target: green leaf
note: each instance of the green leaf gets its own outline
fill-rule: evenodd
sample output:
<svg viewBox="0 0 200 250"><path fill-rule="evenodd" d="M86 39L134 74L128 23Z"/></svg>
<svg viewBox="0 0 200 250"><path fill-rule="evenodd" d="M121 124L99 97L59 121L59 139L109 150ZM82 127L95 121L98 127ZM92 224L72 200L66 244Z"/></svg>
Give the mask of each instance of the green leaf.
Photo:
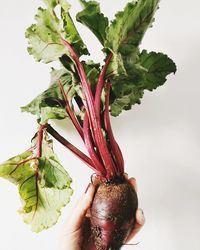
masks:
<svg viewBox="0 0 200 250"><path fill-rule="evenodd" d="M95 95L96 87L97 83L100 73L101 69L100 68L100 64L98 63L93 62L95 61L89 60L88 61L84 61L82 62L84 67L85 73L86 71L87 78L91 88L93 95Z"/></svg>
<svg viewBox="0 0 200 250"><path fill-rule="evenodd" d="M115 19L111 24L107 30L107 39L105 44L105 48L107 48L107 53L109 53L108 50L112 51L113 55L112 59L107 72L108 75L122 75L120 74L129 75L132 71L134 65L138 60L139 50L139 46L145 33L147 28L151 26L154 19L155 12L158 8L158 4L159 0L139 0L128 3L123 11L117 13Z"/></svg>
<svg viewBox="0 0 200 250"><path fill-rule="evenodd" d="M64 37L73 47L77 54L78 55L80 56L84 54L84 55L88 55L89 53L79 34L77 30L69 13L70 12L65 12L67 11L63 9L61 10L63 22L63 26L64 34L63 32Z"/></svg>
<svg viewBox="0 0 200 250"><path fill-rule="evenodd" d="M111 109L111 115L118 116L123 110L127 110L131 109L132 105L136 104L140 104L142 98L146 89L151 91L164 84L166 80L167 75L171 74L176 72L176 66L174 62L166 55L161 53L151 52L149 53L144 49L141 54L139 54L137 63L133 64L132 71L129 75L118 75L111 77L112 90L112 94L110 99Z"/></svg>
<svg viewBox="0 0 200 250"><path fill-rule="evenodd" d="M155 89L159 86L163 85L166 80L166 76L171 73L176 71L176 66L172 60L164 54L153 52L148 53L144 50L141 54L140 51L139 46L148 27L151 27L154 20L154 15L158 7L159 0L136 0L127 4L124 11L118 12L114 20L106 31L107 33L107 39L105 45L106 49L105 50L107 54L111 51L113 55L107 71L107 78L110 80L112 87L110 102L111 106L111 114L115 116L119 115L124 110L129 110L135 104L140 104L142 98L145 90L151 90Z"/></svg>
<svg viewBox="0 0 200 250"><path fill-rule="evenodd" d="M45 63L48 63L58 59L60 57L64 54L68 54L68 50L62 45L61 38L62 34L61 23L59 19L55 16L52 14L50 10L46 9L39 8L38 11L37 15L35 17L37 24L34 24L29 27L26 32L26 38L28 39L29 45L28 50L29 54L33 55L37 61L41 61Z"/></svg>
<svg viewBox="0 0 200 250"><path fill-rule="evenodd" d="M131 51L132 53L133 46L137 48L141 41L147 29L152 23L154 14L158 7L159 0L134 0L126 5L124 11L117 12L115 20L112 23L107 30L107 36L106 47L115 52L127 53Z"/></svg>
<svg viewBox="0 0 200 250"><path fill-rule="evenodd" d="M176 71L176 66L174 62L166 55L162 53L151 52L149 53L145 50L144 49L140 55L140 62L141 66L145 69L145 75L144 88L150 90L156 89L159 86L163 85L167 79L166 78L167 75L171 73L175 73Z"/></svg>
<svg viewBox="0 0 200 250"><path fill-rule="evenodd" d="M71 189L66 189L62 190L51 188L42 188L39 183L38 185L38 195L37 210L34 204L35 200L32 201L33 205L30 204L28 208L25 205L21 210L20 208L19 212L22 216L25 223L30 224L31 224L31 229L35 232L39 232L52 226L56 223L58 218L60 215L60 211L62 207L66 206L70 199L69 197L73 194ZM27 195L27 198L23 197L27 200L31 196Z"/></svg>
<svg viewBox="0 0 200 250"><path fill-rule="evenodd" d="M67 116L64 99L61 93L58 82L59 80L62 84L69 100L71 99L76 92L76 88L75 85L77 84L75 79L73 73L64 68L63 68L59 70L52 69L51 76L51 83L50 87L38 96L32 100L29 104L20 109L24 112L29 112L35 115L37 115L37 117L41 123L45 123L50 119L65 119Z"/></svg>
<svg viewBox="0 0 200 250"><path fill-rule="evenodd" d="M59 4L60 4L62 8L66 11L67 11L69 10L71 5L65 0L42 0L47 6L49 9L54 10L55 7Z"/></svg>
<svg viewBox="0 0 200 250"><path fill-rule="evenodd" d="M144 92L144 89L139 88L138 86L134 85L132 81L128 82L126 83L128 84L122 84L117 86L113 86L112 89L112 93L110 105L110 111L112 116L118 116L123 110L127 110L131 109L132 105L136 104L140 104L140 100L143 96Z"/></svg>
<svg viewBox="0 0 200 250"><path fill-rule="evenodd" d="M57 5L58 4L58 0L42 0L47 6L48 8L53 10Z"/></svg>
<svg viewBox="0 0 200 250"><path fill-rule="evenodd" d="M44 137L42 145L42 154L40 158L39 159L39 164L40 176L42 177L40 182L42 187L64 189L69 187L71 183L71 179L66 171L60 163L56 155L53 150L53 141L49 139L47 135L44 132Z"/></svg>
<svg viewBox="0 0 200 250"><path fill-rule="evenodd" d="M72 62L68 63L66 68L62 68L59 70L52 69L51 76L51 82L49 88L33 99L30 103L25 106L21 107L21 112L28 112L32 114L37 116L38 121L42 124L45 124L51 119L61 120L69 117L66 110L66 104L60 89L59 83L61 83L65 92L68 102L71 107L77 118L83 120L85 110L83 109L80 110L74 106L74 102L77 97L83 100L83 96L82 89L80 83L79 77L77 76L76 71ZM96 80L98 76L99 72L99 65L92 62L83 62L88 78L92 88L96 88Z"/></svg>
<svg viewBox="0 0 200 250"><path fill-rule="evenodd" d="M65 38L75 49L78 55L88 54L86 47L79 35L71 18L69 12L70 5L65 0L59 1L55 1L43 0L47 5L48 9L39 8L36 17L35 15L36 24L31 25L26 32L26 37L28 40L29 45L28 50L29 53L34 56L37 61L41 61L47 63L54 61L66 54L69 54L67 49L62 42L62 38ZM61 19L56 16L54 9L59 4L61 12Z"/></svg>
<svg viewBox="0 0 200 250"><path fill-rule="evenodd" d="M108 27L109 21L107 17L106 17L101 13L99 3L95 1L90 1L80 0L84 8L81 12L77 13L76 17L77 21L78 21L83 24L91 30L101 43L103 46L106 40L106 28Z"/></svg>
<svg viewBox="0 0 200 250"><path fill-rule="evenodd" d="M17 185L22 203L22 207L19 211L23 218L25 223L30 224L33 231L37 232L50 227L56 223L60 214L60 209L68 203L72 194L72 190L70 187L71 179L65 169L62 167L53 151L52 145L52 141L48 139L46 135L44 135L44 141L42 145L42 156L38 159L35 154L34 143L37 142L37 137L34 138L33 143L33 147L21 154L11 158L2 164L0 166L0 177L7 179L16 185Z"/></svg>

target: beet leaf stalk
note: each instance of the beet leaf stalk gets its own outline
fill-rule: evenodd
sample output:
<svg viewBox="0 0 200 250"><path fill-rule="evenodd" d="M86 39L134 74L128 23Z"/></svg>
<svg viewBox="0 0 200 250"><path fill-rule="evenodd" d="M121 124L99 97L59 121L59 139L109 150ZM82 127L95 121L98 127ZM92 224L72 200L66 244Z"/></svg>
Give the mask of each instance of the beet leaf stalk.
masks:
<svg viewBox="0 0 200 250"><path fill-rule="evenodd" d="M106 95L105 105L104 116L104 120L105 128L107 132L110 143L111 149L111 153L117 166L118 173L117 173L119 176L123 176L124 174L124 161L122 153L120 148L114 137L114 136L111 125L109 111L109 106L110 90L111 86L109 81L106 85L107 92Z"/></svg>
<svg viewBox="0 0 200 250"><path fill-rule="evenodd" d="M69 50L70 54L70 55L75 62L78 73L80 79L84 97L85 97L86 102L85 106L87 115L88 115L91 129L92 131L94 141L96 144L97 149L99 152L102 160L106 169L106 177L109 179L116 175L114 163L108 150L105 139L102 132L101 127L100 120L100 116L97 110L96 110L94 98L84 69L83 66L74 50L68 42L63 39L62 39L64 46Z"/></svg>
<svg viewBox="0 0 200 250"><path fill-rule="evenodd" d="M122 152L115 138L111 123L110 115L115 117L119 115L125 110L130 110L134 104L140 104L146 90L153 91L165 83L169 74L176 72L176 65L167 55L160 52L149 52L140 49L140 44L147 29L152 26L155 12L158 8L159 0L141 0L128 2L124 9L116 14L115 18L111 21L101 12L99 2L79 0L83 8L76 16L76 20L88 28L97 38L101 44L105 58L104 62L96 62L82 59L82 55L89 55L88 50L79 33L70 14L70 4L65 0L60 1L42 0L46 4L46 8L39 7L35 18L35 23L26 30L26 37L28 41L28 52L38 61L49 63L57 61L61 64L59 69L51 68L51 82L48 88L35 97L30 103L20 109L24 112L28 112L36 116L39 127L31 142L31 147L24 152L11 158L0 165L0 176L11 181L18 186L19 194L23 205L19 212L23 216L25 223L30 224L33 231L38 232L50 227L57 222L62 207L68 203L72 194L71 184L72 180L54 152L52 138L56 140L69 150L94 172L98 176L99 180L91 209L91 237L97 250L117 250L121 248L135 222L135 215L138 205L138 201L136 193L124 177L125 163ZM51 122L53 120L70 120L73 124L85 147L87 153L83 152L61 135Z"/></svg>
<svg viewBox="0 0 200 250"><path fill-rule="evenodd" d="M60 81L60 79L58 82L61 92L63 96L64 102L65 100L66 111L75 127L77 131L83 140L84 140L83 130L78 121L73 111L70 106L69 102L68 102L66 94L62 84Z"/></svg>

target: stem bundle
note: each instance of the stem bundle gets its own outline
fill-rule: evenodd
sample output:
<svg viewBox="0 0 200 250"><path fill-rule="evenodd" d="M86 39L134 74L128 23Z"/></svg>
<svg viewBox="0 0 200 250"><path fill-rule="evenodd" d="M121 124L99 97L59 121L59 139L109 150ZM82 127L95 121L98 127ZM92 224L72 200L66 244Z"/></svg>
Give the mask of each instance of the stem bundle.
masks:
<svg viewBox="0 0 200 250"><path fill-rule="evenodd" d="M62 43L68 50L70 54L70 58L74 61L79 76L84 98L82 102L85 108L84 120L82 126L78 121L74 112L70 105L62 83L58 81L59 86L64 100L65 101L66 111L79 134L84 142L90 157L90 158L74 146L60 135L49 125L47 125L47 131L56 139L66 147L84 162L99 175L106 177L106 179L113 179L118 176L122 176L124 172L124 163L122 154L113 134L109 116L109 107L110 85L105 78L106 72L109 64L112 58L112 52L108 57L98 79L95 96L93 96L84 68L73 48L67 41L61 38ZM103 89L106 82L107 89L106 100L103 114L103 119L101 119L101 98ZM102 128L105 127L106 137L103 133Z"/></svg>

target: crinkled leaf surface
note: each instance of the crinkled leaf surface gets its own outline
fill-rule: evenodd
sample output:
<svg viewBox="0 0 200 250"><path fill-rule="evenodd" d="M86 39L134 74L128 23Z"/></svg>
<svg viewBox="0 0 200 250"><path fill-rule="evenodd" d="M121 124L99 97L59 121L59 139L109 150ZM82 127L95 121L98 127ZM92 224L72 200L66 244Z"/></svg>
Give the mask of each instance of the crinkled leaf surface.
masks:
<svg viewBox="0 0 200 250"><path fill-rule="evenodd" d="M68 54L68 50L62 45L61 36L62 33L60 20L55 16L47 9L38 8L38 12L35 18L38 24L34 24L29 27L26 32L26 38L28 39L29 45L28 50L29 54L33 55L37 61L41 61L45 63L48 63L58 59L60 57L64 54Z"/></svg>
<svg viewBox="0 0 200 250"><path fill-rule="evenodd" d="M90 1L80 0L81 3L84 8L81 12L77 13L76 17L77 21L81 22L83 24L91 30L101 43L103 46L106 40L106 29L108 26L109 22L108 18L103 15L100 10L100 6L98 2L94 1Z"/></svg>
<svg viewBox="0 0 200 250"><path fill-rule="evenodd" d="M139 46L148 27L151 27L154 20L154 15L158 7L159 0L134 0L126 5L123 11L118 12L111 24L106 30L106 39L104 52L105 51L108 55L111 51L113 55L107 71L107 77L110 80L112 88L110 101L111 107L110 111L113 116L119 115L124 110L129 110L135 103L139 104L145 90L152 90L163 84L166 80L166 76L171 73L176 71L176 67L172 60L165 55L155 52L147 53L146 51L140 52Z"/></svg>
<svg viewBox="0 0 200 250"><path fill-rule="evenodd" d="M58 59L65 54L68 54L68 50L66 48L63 44L61 38L65 38L76 50L77 54L81 55L84 54L88 54L86 47L81 38L70 16L69 11L70 6L66 0L59 1L49 0L43 0L47 5L47 9L39 8L36 17L35 15L36 24L31 25L26 32L26 37L29 43L29 47L28 49L29 53L33 55L37 61L43 61L44 63L48 63ZM57 18L54 8L59 4L61 12L61 18Z"/></svg>
<svg viewBox="0 0 200 250"><path fill-rule="evenodd" d="M37 116L41 123L45 123L50 119L63 119L67 117L67 113L66 112L64 99L61 93L59 85L59 80L62 85L69 100L73 97L76 92L76 88L77 83L76 78L75 80L72 70L71 72L64 68L63 68L59 70L52 69L51 76L51 83L50 87L34 99L27 105L20 109L24 112L29 112Z"/></svg>
<svg viewBox="0 0 200 250"><path fill-rule="evenodd" d="M111 107L111 115L115 116L119 115L123 109L127 110L131 109L132 105L136 104L140 104L140 100L143 96L145 90L153 90L165 83L167 75L171 74L176 72L176 66L172 60L166 55L161 53L151 52L149 53L144 49L140 55L139 53L139 58L137 63L133 68L133 72L127 76L124 75L118 76L112 79L112 84Z"/></svg>
<svg viewBox="0 0 200 250"><path fill-rule="evenodd" d="M110 111L112 116L117 116L124 110L130 110L133 104L140 104L140 100L143 96L144 94L144 90L138 88L132 84L126 83L128 84L123 85L123 87L115 88L113 88L113 95L111 98L111 102Z"/></svg>
<svg viewBox="0 0 200 250"><path fill-rule="evenodd" d="M0 177L7 179L17 185L22 203L22 207L19 211L24 218L24 222L30 224L33 231L37 232L50 227L56 223L60 214L60 209L68 203L72 194L72 190L70 187L71 179L66 171L59 162L56 155L54 154L52 146L52 141L48 139L46 135L44 135L44 141L42 145L42 154L40 158L36 157L35 149L33 148L8 160L0 165ZM37 141L37 136L33 141L33 147Z"/></svg>
<svg viewBox="0 0 200 250"><path fill-rule="evenodd" d="M117 13L115 18L107 30L107 38L106 47L114 52L118 52L125 53L132 51L133 46L137 48L141 41L147 29L152 23L154 14L158 7L159 0L136 0L127 4L124 10Z"/></svg>
<svg viewBox="0 0 200 250"><path fill-rule="evenodd" d="M163 85L167 79L166 78L167 75L171 73L175 73L176 71L176 66L174 62L166 55L162 53L151 52L149 53L145 50L143 50L139 57L140 59L140 64L145 70L145 79L143 83L145 88L146 89L151 90L155 89L159 86Z"/></svg>
<svg viewBox="0 0 200 250"><path fill-rule="evenodd" d="M38 120L43 124L47 123L51 119L55 119L59 120L64 119L68 116L66 110L66 105L59 86L59 81L63 85L67 98L72 108L78 117L83 117L82 110L75 110L72 103L73 99L78 96L83 100L83 95L81 87L79 81L80 81L76 74L73 64L67 64L68 69L63 67L59 70L52 69L51 74L51 83L49 88L35 98L27 105L20 108L24 112L28 112L32 114L37 116ZM86 61L88 62L82 61L83 65L93 92L95 91L96 87L97 80L100 73L100 64L95 63L92 61Z"/></svg>
<svg viewBox="0 0 200 250"><path fill-rule="evenodd" d="M152 25L154 14L158 7L159 0L136 0L127 4L124 10L117 13L115 18L107 30L107 40L104 46L113 52L113 56L111 64L109 65L108 74L112 73L116 75L125 74L129 74L133 66L137 61L138 57L139 49L138 47L148 27Z"/></svg>

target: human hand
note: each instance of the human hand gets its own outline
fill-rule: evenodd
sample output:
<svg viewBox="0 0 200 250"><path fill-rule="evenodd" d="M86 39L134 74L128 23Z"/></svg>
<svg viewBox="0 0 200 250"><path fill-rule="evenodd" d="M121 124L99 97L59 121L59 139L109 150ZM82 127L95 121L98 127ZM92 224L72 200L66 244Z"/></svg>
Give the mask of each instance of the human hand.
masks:
<svg viewBox="0 0 200 250"><path fill-rule="evenodd" d="M96 183L94 180L94 183L89 185L86 191L80 198L66 222L63 229L59 242L58 250L94 250L96 249L92 242L91 238L90 223L90 218L89 220L90 215L89 210L91 206L95 191ZM127 238L125 245L137 234L144 224L145 220L142 209L138 208L136 212L136 222L134 227ZM127 175L124 176L129 180L129 182L137 192L137 187L136 180L133 178L128 179Z"/></svg>

